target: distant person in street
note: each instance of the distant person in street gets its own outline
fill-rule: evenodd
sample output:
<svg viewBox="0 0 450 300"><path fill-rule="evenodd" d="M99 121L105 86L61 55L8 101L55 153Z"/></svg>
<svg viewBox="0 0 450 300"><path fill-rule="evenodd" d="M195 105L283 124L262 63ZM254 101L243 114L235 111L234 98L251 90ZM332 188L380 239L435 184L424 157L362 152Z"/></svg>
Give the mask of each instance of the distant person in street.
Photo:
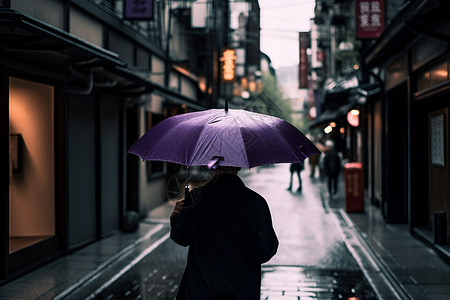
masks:
<svg viewBox="0 0 450 300"><path fill-rule="evenodd" d="M310 167L310 178L315 178L316 168L318 164L320 155L316 154L314 155L312 155L308 158Z"/></svg>
<svg viewBox="0 0 450 300"><path fill-rule="evenodd" d="M293 180L293 176L295 172L296 173L298 178L299 186L297 190L298 192L302 192L302 185L301 172L304 168L303 164L301 163L291 163L290 166L290 183L288 188L287 189L288 191L292 191Z"/></svg>
<svg viewBox="0 0 450 300"><path fill-rule="evenodd" d="M324 158L323 160L325 173L328 179L328 190L331 199L332 195L337 193L338 189L338 178L340 173L341 167L341 159L338 153L335 149L334 144L331 140L327 140L325 144L327 149L324 154Z"/></svg>
<svg viewBox="0 0 450 300"><path fill-rule="evenodd" d="M184 200L177 202L170 218L171 230L170 235L172 240L182 246L189 246L187 264L175 299L224 299L260 300L261 283L261 265L271 259L276 253L278 246L278 240L272 225L271 214L266 200L254 191L246 187L237 174L240 168L219 166L213 171L211 180L203 186L192 190L187 194Z"/></svg>

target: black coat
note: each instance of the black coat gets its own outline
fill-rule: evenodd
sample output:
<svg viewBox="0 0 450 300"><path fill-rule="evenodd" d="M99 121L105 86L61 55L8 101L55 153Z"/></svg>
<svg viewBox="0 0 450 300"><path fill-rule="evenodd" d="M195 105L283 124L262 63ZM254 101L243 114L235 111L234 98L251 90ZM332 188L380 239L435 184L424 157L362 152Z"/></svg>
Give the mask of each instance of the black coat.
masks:
<svg viewBox="0 0 450 300"><path fill-rule="evenodd" d="M277 252L278 240L272 226L272 222L269 208L264 198L255 192L247 188L238 176L226 174L213 177L209 183L202 187L191 191L186 197L184 208L180 214L171 216L171 238L180 245L189 247L187 265L177 295L177 299L219 299L230 300L234 299L251 300L259 300L260 296L261 272L261 264L268 261Z"/></svg>
<svg viewBox="0 0 450 300"><path fill-rule="evenodd" d="M339 175L341 168L341 159L337 151L333 150L330 150L325 152L324 159L324 169L327 175L332 177L336 177Z"/></svg>

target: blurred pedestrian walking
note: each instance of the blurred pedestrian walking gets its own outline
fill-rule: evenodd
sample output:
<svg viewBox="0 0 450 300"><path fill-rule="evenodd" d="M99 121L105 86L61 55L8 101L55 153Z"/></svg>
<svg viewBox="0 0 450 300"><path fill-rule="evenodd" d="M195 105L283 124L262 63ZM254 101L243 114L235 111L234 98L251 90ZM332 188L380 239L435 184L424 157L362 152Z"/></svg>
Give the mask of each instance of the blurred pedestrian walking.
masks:
<svg viewBox="0 0 450 300"><path fill-rule="evenodd" d="M227 299L260 300L261 276L261 264L266 262L276 253L278 246L278 241L272 225L271 213L265 199L254 191L246 187L237 174L240 168L220 166L212 172L213 176L209 182L203 186L192 190L187 194L184 200L177 203L170 219L171 225L171 239L181 246L189 246L187 265L180 284L176 299Z"/></svg>
<svg viewBox="0 0 450 300"><path fill-rule="evenodd" d="M299 186L297 190L297 192L302 192L302 186L301 171L305 170L304 169L304 165L301 163L291 163L290 168L290 183L288 188L287 189L288 191L292 191L293 181L293 177L294 173L296 173L298 178Z"/></svg>
<svg viewBox="0 0 450 300"><path fill-rule="evenodd" d="M315 154L317 155L313 155L308 158L310 167L310 178L315 178L316 168L318 164L320 156L321 155Z"/></svg>
<svg viewBox="0 0 450 300"><path fill-rule="evenodd" d="M327 148L324 154L324 158L323 160L325 173L328 179L328 190L331 199L332 195L337 193L338 189L338 178L340 173L341 167L341 159L338 152L335 149L334 144L331 140L327 140L325 144Z"/></svg>

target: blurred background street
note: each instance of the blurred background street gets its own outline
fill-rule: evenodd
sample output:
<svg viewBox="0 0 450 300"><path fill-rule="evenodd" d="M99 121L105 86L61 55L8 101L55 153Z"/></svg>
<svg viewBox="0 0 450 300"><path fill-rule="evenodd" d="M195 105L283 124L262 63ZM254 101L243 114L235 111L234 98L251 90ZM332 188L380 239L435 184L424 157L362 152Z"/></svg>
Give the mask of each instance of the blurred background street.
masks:
<svg viewBox="0 0 450 300"><path fill-rule="evenodd" d="M215 109L265 116L246 123L246 129L236 125L228 155L273 157L276 149L282 162L299 162L318 148L324 155L305 158L301 193L295 173L289 190L289 165L264 160L239 173L247 185L265 197L271 209L275 229L281 242L277 255L263 266L262 299L447 299L450 294L450 136L449 123L450 95L449 0L215 0L195 1L161 0L0 0L0 212L0 299L173 299L185 264L187 249L175 245L169 238L169 217L176 199L182 197L187 178L193 187L207 179L205 162L221 162L223 153L212 146L209 134L199 138L200 128L173 126L172 120ZM170 128L178 127L177 134L152 161L127 152L143 136L167 119ZM327 183L325 157L340 159L337 193ZM198 166L186 159L193 150L181 149L180 144L191 146L198 142L215 153L196 157L202 159ZM270 135L258 131L262 119L279 124ZM291 125L303 133L301 140L285 134ZM260 144L249 152L249 127ZM230 135L228 128L215 121L216 134ZM289 152L277 142L281 136L292 146ZM160 126L156 136L167 137L166 127ZM311 166L316 166L314 176L310 176ZM269 144L268 151L257 151Z"/></svg>

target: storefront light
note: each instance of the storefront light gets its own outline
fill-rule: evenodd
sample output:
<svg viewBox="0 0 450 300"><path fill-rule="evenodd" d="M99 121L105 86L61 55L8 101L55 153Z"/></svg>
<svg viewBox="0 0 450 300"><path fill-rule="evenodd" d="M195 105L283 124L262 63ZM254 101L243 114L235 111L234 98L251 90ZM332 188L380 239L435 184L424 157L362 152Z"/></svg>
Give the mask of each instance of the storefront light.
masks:
<svg viewBox="0 0 450 300"><path fill-rule="evenodd" d="M199 87L199 88L203 93L206 92L207 87L206 84L206 78L202 76L202 77L199 78L199 83L198 81Z"/></svg>
<svg viewBox="0 0 450 300"><path fill-rule="evenodd" d="M245 99L249 99L250 97L250 93L247 91L242 91L241 96L241 97Z"/></svg>
<svg viewBox="0 0 450 300"><path fill-rule="evenodd" d="M249 81L248 84L248 88L250 92L255 92L256 90L256 82L254 81Z"/></svg>
<svg viewBox="0 0 450 300"><path fill-rule="evenodd" d="M243 89L247 89L248 87L248 82L247 78L243 77L242 79L241 77L241 86Z"/></svg>
<svg viewBox="0 0 450 300"><path fill-rule="evenodd" d="M359 114L360 114L359 110L353 109L347 113L347 120L350 125L354 127L358 127L359 125Z"/></svg>
<svg viewBox="0 0 450 300"><path fill-rule="evenodd" d="M356 109L352 109L350 112L351 114L355 116L359 116L360 112L360 111Z"/></svg>

